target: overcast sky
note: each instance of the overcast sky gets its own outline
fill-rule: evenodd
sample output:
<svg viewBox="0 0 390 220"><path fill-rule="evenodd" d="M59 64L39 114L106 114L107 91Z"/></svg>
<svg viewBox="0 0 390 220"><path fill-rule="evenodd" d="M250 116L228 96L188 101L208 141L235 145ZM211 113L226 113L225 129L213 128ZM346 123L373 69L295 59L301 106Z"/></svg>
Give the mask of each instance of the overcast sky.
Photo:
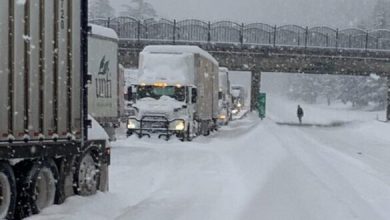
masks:
<svg viewBox="0 0 390 220"><path fill-rule="evenodd" d="M371 12L376 0L145 0L150 3L153 4L160 17L181 19L192 18L215 21L220 20L230 20L247 23L254 22L260 22L279 25L282 24L296 24L304 26L325 25L336 27L348 27L353 26L361 19L368 16ZM122 4L132 0L110 0L118 13Z"/></svg>

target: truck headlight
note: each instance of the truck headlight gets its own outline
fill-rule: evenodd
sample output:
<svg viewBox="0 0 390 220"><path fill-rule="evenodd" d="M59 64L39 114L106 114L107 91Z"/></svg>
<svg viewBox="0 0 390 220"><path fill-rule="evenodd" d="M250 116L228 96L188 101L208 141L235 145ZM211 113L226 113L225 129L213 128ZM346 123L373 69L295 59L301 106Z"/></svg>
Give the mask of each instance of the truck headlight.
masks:
<svg viewBox="0 0 390 220"><path fill-rule="evenodd" d="M239 108L243 106L241 105L243 104L239 103L237 105Z"/></svg>
<svg viewBox="0 0 390 220"><path fill-rule="evenodd" d="M174 129L177 131L181 131L185 130L185 122L180 120L181 121L178 121L174 122Z"/></svg>
<svg viewBox="0 0 390 220"><path fill-rule="evenodd" d="M136 129L138 124L138 122L134 119L129 119L127 124L127 128L130 129Z"/></svg>
<svg viewBox="0 0 390 220"><path fill-rule="evenodd" d="M218 118L221 120L225 120L226 119L226 115L222 114L221 115L220 114Z"/></svg>

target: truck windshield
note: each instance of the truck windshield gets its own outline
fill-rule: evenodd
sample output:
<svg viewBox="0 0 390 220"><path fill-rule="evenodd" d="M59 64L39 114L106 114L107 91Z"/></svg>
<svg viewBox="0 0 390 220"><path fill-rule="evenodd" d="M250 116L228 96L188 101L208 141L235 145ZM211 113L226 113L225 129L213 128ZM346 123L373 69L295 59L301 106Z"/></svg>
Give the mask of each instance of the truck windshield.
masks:
<svg viewBox="0 0 390 220"><path fill-rule="evenodd" d="M149 98L159 99L163 96L167 96L175 99L179 101L185 101L185 87L168 86L164 87L150 86L140 86L138 89L137 93L137 97L138 99Z"/></svg>

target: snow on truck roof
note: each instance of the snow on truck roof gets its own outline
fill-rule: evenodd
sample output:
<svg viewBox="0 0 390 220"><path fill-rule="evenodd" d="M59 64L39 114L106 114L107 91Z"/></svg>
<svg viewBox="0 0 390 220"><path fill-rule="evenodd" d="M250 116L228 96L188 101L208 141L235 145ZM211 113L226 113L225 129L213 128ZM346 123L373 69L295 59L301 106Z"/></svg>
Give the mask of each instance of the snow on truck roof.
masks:
<svg viewBox="0 0 390 220"><path fill-rule="evenodd" d="M165 83L169 85L193 85L195 81L195 71L194 62L195 54L198 54L203 57L218 65L218 63L210 54L196 46L146 46L140 55L138 83L141 84Z"/></svg>
<svg viewBox="0 0 390 220"><path fill-rule="evenodd" d="M219 72L225 72L225 73L229 72L228 68L224 67L219 67Z"/></svg>
<svg viewBox="0 0 390 220"><path fill-rule="evenodd" d="M194 58L193 54L185 53L174 53L142 52L140 58L140 70L138 76L138 84L153 84L158 82L162 83L166 83L170 85L182 84L183 85L190 85L194 84Z"/></svg>
<svg viewBox="0 0 390 220"><path fill-rule="evenodd" d="M210 60L216 65L218 65L218 63L216 59L207 52L197 46L189 46L173 45L175 46L169 45L163 45L159 46L153 45L155 46L148 46L144 48L143 53L178 53L199 54L204 57Z"/></svg>
<svg viewBox="0 0 390 220"><path fill-rule="evenodd" d="M103 37L111 39L118 41L119 39L119 38L116 32L112 29L97 25L93 24L89 24L90 27L91 25L91 34L97 36Z"/></svg>

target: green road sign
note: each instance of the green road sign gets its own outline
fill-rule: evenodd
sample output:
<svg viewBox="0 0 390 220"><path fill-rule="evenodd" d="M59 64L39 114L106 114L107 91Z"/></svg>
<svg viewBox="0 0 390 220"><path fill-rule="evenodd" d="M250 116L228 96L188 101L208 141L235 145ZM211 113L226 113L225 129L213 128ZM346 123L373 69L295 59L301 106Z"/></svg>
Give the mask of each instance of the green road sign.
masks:
<svg viewBox="0 0 390 220"><path fill-rule="evenodd" d="M266 93L260 93L258 99L257 104L257 108L259 115L260 118L263 119L265 118L266 114Z"/></svg>

